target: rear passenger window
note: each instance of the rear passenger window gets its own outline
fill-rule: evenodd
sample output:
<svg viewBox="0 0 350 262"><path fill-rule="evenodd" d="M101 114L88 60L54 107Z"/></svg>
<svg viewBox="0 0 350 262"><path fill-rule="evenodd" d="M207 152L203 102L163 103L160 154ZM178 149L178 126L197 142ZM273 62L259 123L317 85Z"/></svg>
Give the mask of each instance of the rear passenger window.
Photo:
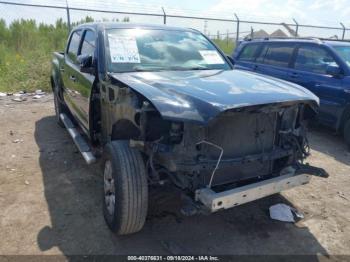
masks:
<svg viewBox="0 0 350 262"><path fill-rule="evenodd" d="M81 34L81 31L75 31L72 35L70 41L67 52L68 56L72 61L76 61L76 59L79 47Z"/></svg>
<svg viewBox="0 0 350 262"><path fill-rule="evenodd" d="M322 74L326 74L327 67L330 65L336 66L337 64L329 52L328 53L325 49L315 46L305 46L299 48L295 63L295 69L310 72Z"/></svg>
<svg viewBox="0 0 350 262"><path fill-rule="evenodd" d="M253 61L255 60L255 56L259 47L259 45L257 44L248 44L243 50L240 55L238 59L242 61Z"/></svg>
<svg viewBox="0 0 350 262"><path fill-rule="evenodd" d="M291 59L293 52L294 48L294 44L282 43L277 43L275 44L270 44L266 45L263 51L262 50L261 55L258 59L258 62L270 65L281 67L288 67L290 59Z"/></svg>

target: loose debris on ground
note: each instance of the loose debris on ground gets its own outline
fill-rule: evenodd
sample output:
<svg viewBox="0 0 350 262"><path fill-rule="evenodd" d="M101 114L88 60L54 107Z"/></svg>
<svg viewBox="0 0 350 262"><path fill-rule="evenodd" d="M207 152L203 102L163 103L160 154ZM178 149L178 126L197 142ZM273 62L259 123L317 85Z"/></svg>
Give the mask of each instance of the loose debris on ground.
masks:
<svg viewBox="0 0 350 262"><path fill-rule="evenodd" d="M281 203L271 206L269 209L271 219L278 220L284 222L294 222L297 220L293 217L295 217L300 220L300 219L304 218L304 215L296 209L288 205Z"/></svg>
<svg viewBox="0 0 350 262"><path fill-rule="evenodd" d="M30 98L35 99L39 99L43 98L46 94L47 93L39 89L34 92L18 91L20 92L12 93L6 93L0 92L0 97L11 97L11 100L16 102L20 102L27 101L29 97Z"/></svg>

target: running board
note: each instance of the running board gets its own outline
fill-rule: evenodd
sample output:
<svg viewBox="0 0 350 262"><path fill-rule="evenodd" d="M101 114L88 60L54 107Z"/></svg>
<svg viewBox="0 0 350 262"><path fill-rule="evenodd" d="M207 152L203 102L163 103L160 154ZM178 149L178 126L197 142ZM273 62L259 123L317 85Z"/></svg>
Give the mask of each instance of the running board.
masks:
<svg viewBox="0 0 350 262"><path fill-rule="evenodd" d="M96 158L92 152L90 147L83 137L78 131L74 124L73 123L67 115L61 112L60 117L60 118L64 124L69 133L76 145L83 157L87 164L89 165L95 162L96 162Z"/></svg>

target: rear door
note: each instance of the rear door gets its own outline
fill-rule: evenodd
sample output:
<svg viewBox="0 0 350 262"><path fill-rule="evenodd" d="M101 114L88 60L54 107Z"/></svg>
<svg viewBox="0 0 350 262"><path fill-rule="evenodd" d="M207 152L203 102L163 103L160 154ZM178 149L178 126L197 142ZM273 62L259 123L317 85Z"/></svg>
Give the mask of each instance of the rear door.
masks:
<svg viewBox="0 0 350 262"><path fill-rule="evenodd" d="M276 42L272 42L270 43L266 43L262 49L259 55L256 59L257 66L256 67L256 72L264 74L285 80L289 80L288 77L290 70L292 58L295 51L296 44L292 43Z"/></svg>
<svg viewBox="0 0 350 262"><path fill-rule="evenodd" d="M343 95L343 77L335 77L327 74L327 69L328 65L335 66L339 66L336 59L330 51L323 46L314 44L300 44L297 49L297 53L293 65L294 69L290 72L289 77L290 81L301 85L308 89L320 98L319 118L321 122L335 128L339 116L345 102L345 99Z"/></svg>

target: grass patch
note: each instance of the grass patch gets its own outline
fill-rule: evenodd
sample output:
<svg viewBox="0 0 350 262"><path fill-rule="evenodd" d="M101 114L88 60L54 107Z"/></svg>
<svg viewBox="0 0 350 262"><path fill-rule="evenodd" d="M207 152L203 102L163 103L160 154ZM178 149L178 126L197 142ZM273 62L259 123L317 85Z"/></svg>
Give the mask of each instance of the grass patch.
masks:
<svg viewBox="0 0 350 262"><path fill-rule="evenodd" d="M50 78L50 70L51 66L50 62L51 58L51 52L41 52L40 50L30 51L26 53L21 54L8 50L5 58L3 63L1 63L0 68L0 92L13 92L22 90L27 91L33 91L37 89L41 89L46 91L50 90L49 80Z"/></svg>
<svg viewBox="0 0 350 262"><path fill-rule="evenodd" d="M56 25L38 24L33 20L15 20L10 25L6 25L5 21L0 19L0 92L33 91L37 89L41 89L46 91L50 91L50 80L52 52L64 49L68 33L68 25L61 20L57 20ZM88 17L80 22L92 21Z"/></svg>
<svg viewBox="0 0 350 262"><path fill-rule="evenodd" d="M62 19L58 20L54 25L38 24L33 20L16 20L7 26L4 19L0 19L0 92L14 92L23 90L28 92L40 89L47 91L51 90L50 81L52 52L56 51L63 50L65 46L68 34L68 26ZM233 40L219 39L212 40L228 55L232 54L234 47ZM94 21L91 17L87 17L78 23L71 25L74 26L81 23ZM125 17L122 22L128 22L129 18Z"/></svg>
<svg viewBox="0 0 350 262"><path fill-rule="evenodd" d="M235 44L233 40L231 39L230 38L227 42L227 39L212 39L212 40L225 54L230 55L232 54L235 47Z"/></svg>

